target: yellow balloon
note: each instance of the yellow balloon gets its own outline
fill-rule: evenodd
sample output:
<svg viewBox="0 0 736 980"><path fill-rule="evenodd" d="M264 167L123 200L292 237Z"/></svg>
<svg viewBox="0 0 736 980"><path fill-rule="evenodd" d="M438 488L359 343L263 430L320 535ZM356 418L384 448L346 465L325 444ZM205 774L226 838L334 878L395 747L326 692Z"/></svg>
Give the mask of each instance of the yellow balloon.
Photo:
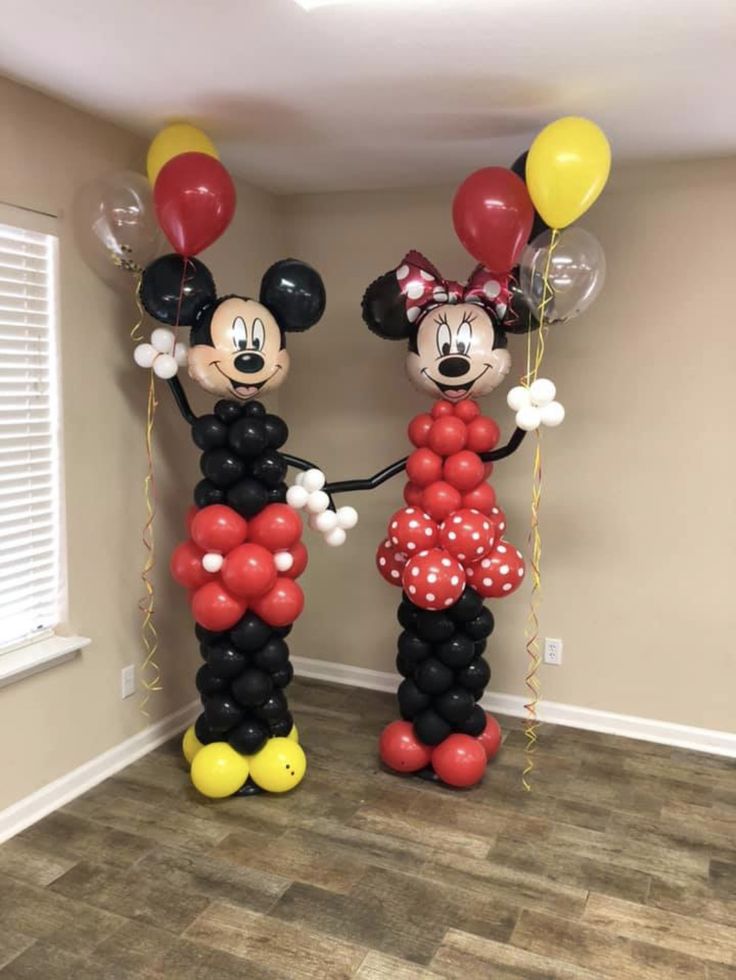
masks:
<svg viewBox="0 0 736 980"><path fill-rule="evenodd" d="M225 742L214 742L202 747L194 758L191 768L191 779L196 789L205 796L212 798L222 798L230 796L242 787L249 775L249 767L247 759Z"/></svg>
<svg viewBox="0 0 736 980"><path fill-rule="evenodd" d="M206 134L196 127L187 123L177 123L166 127L157 134L150 145L147 156L147 172L149 181L153 187L160 171L171 159L183 153L194 152L204 153L219 160L219 156L215 146Z"/></svg>
<svg viewBox="0 0 736 980"><path fill-rule="evenodd" d="M287 737L288 738L297 743L299 743L299 733L296 724L293 724L292 728Z"/></svg>
<svg viewBox="0 0 736 980"><path fill-rule="evenodd" d="M274 793L283 793L297 786L306 773L306 758L301 746L287 737L277 737L269 740L261 750L250 758L250 771L253 781L263 790Z"/></svg>
<svg viewBox="0 0 736 980"><path fill-rule="evenodd" d="M590 120L578 117L563 117L545 127L532 143L527 157L525 177L530 196L541 217L550 227L560 229L566 227L588 210L601 193L608 179L611 161L610 145L603 131Z"/></svg>
<svg viewBox="0 0 736 980"><path fill-rule="evenodd" d="M203 746L195 734L194 726L190 726L184 734L182 741L182 750L187 763L191 764L196 755Z"/></svg>

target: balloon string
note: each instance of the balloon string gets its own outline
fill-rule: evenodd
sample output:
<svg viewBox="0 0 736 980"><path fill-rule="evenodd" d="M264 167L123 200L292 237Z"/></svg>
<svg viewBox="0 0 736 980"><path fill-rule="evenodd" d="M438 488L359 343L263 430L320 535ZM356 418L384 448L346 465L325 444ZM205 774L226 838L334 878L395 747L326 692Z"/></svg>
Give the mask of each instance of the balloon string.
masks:
<svg viewBox="0 0 736 980"><path fill-rule="evenodd" d="M539 637L539 609L542 597L541 563L542 547L539 523L542 483L542 447L541 432L538 427L535 431L535 447L532 472L532 486L529 545L532 586L525 633L528 668L525 681L529 694L529 700L525 706L527 714L525 725L526 746L525 755L525 767L522 774L522 784L526 792L531 792L531 775L535 769L534 755L538 739L538 722L537 711L541 690L538 673L541 660ZM529 388L537 378L544 355L546 334L548 327L545 323L545 313L553 298L553 292L549 280L552 255L559 241L559 230L553 229L544 269L542 296L538 309L539 327L532 361L531 331L527 331L527 356L526 371L521 384Z"/></svg>
<svg viewBox="0 0 736 980"><path fill-rule="evenodd" d="M154 620L155 604L155 594L152 576L155 560L154 521L156 506L152 440L157 402L155 392L155 376L151 370L148 390L145 441L147 464L147 470L144 482L144 492L146 511L146 520L143 530L142 538L147 554L141 575L145 592L139 603L139 608L142 614L141 632L145 655L140 671L141 681L144 691L140 707L142 713L148 717L147 706L152 693L162 690L160 679L160 671L156 658L158 647L158 636Z"/></svg>
<svg viewBox="0 0 736 980"><path fill-rule="evenodd" d="M145 313L141 300L142 272L136 272L136 285L134 293L136 305L138 313L138 317L130 331L130 339L137 343L143 341L143 337L141 330Z"/></svg>

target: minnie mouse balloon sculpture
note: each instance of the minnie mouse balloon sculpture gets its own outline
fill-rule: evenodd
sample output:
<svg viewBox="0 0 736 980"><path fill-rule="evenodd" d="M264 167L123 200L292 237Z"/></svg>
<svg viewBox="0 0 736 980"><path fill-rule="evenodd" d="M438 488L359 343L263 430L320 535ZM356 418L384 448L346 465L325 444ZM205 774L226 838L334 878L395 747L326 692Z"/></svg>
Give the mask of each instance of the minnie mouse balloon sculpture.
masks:
<svg viewBox="0 0 736 980"><path fill-rule="evenodd" d="M305 604L297 579L307 566L307 551L301 540L302 522L295 508L307 507L311 525L323 532L329 545L342 544L346 530L358 521L353 507L329 512L330 498L322 489L325 477L307 461L281 451L288 438L288 426L256 399L283 384L289 369L286 334L311 328L324 312L325 296L322 280L312 267L292 259L276 262L264 275L258 300L240 296L217 297L211 272L200 261L169 254L153 262L144 272L140 297L148 313L166 325L191 327L191 347L175 344L173 333L161 327L153 331L150 343L136 348L135 360L167 380L200 451L203 478L196 486L188 521L189 539L175 548L170 565L174 580L187 589L203 660L195 681L203 702L203 711L184 739L183 747L195 786L207 797L246 795L264 790L278 793L294 788L303 777L307 765L284 693L293 675L286 638ZM221 396L212 413L196 417L175 372L185 360L191 377L208 392ZM303 471L287 502L287 466Z"/></svg>
<svg viewBox="0 0 736 980"><path fill-rule="evenodd" d="M370 284L363 299L363 317L370 329L384 339L408 341L407 372L414 385L436 399L430 412L413 417L407 431L415 451L369 479L327 484L329 493L371 489L405 470L405 504L389 520L386 539L379 544L376 559L378 570L388 583L404 589L397 616L403 629L398 641L397 669L404 679L397 692L402 720L389 724L379 739L382 762L398 772L412 772L459 787L477 784L500 744L500 726L478 704L492 673L483 656L495 619L483 600L510 596L521 584L525 569L521 553L504 537L506 522L488 478L495 462L516 451L529 428L562 421L561 409L535 409L525 415L518 404L516 429L507 444L497 449L500 429L492 419L482 415L475 399L494 390L511 369L505 333L527 331L535 322L517 315L518 293L512 276L491 273L479 264L465 286L445 279L419 252L410 252L400 265ZM537 392L546 407L554 396L554 388Z"/></svg>

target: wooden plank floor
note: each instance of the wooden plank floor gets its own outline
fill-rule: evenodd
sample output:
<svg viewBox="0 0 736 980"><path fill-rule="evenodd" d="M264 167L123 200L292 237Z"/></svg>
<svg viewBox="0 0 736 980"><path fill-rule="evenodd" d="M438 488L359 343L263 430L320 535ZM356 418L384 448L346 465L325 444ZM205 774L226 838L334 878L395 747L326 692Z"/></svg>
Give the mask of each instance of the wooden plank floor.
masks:
<svg viewBox="0 0 736 980"><path fill-rule="evenodd" d="M169 743L0 847L0 979L125 980L132 978L287 980L458 978L591 980L597 978L720 980L736 977L736 775L732 761L636 741L548 726L543 728L534 793L527 796L519 786L524 740L519 720L504 719L505 745L479 789L459 793L380 771L376 753L377 733L395 714L393 696L298 680L289 693L310 765L304 784L291 795L207 802L192 790L175 742Z"/></svg>

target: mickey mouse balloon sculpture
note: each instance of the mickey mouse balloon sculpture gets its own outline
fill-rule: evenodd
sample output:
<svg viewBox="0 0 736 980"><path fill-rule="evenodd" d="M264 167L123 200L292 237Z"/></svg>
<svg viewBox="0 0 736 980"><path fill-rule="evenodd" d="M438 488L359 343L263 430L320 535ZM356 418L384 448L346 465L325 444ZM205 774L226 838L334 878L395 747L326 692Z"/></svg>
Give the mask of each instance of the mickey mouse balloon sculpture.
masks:
<svg viewBox="0 0 736 980"><path fill-rule="evenodd" d="M403 494L406 506L393 513L376 555L377 569L388 583L404 589L397 616L403 629L398 641L397 669L404 679L397 692L402 720L390 723L379 738L382 762L398 772L412 772L459 787L477 784L500 744L500 726L478 704L491 675L483 654L495 620L483 600L504 598L519 588L525 574L521 553L504 536L507 522L488 481L494 462L514 453L532 425L518 426L507 444L497 449L499 429L495 421L481 414L475 398L489 393L504 381L511 366L506 344L506 331L524 331L534 322L520 318L514 306L520 302L512 276L496 274L479 265L465 285L446 280L422 254L412 250L397 267L370 284L363 300L363 317L370 329L384 339L408 341L407 374L416 387L436 400L430 412L418 415L409 422L408 433L414 452L371 478L329 484L330 493L370 489L405 470L407 479ZM551 412L549 420L553 425L560 413Z"/></svg>
<svg viewBox="0 0 736 980"><path fill-rule="evenodd" d="M312 327L324 312L325 294L321 277L308 264L290 259L277 262L264 274L258 301L244 296L217 297L211 273L199 260L169 254L151 263L143 274L140 296L145 309L162 324L191 327L191 347L175 344L172 332L160 327L136 351L136 361L167 379L201 456L202 480L194 487L194 505L188 516L189 539L175 548L170 565L173 578L188 591L203 661L195 680L203 702L203 712L184 736L183 748L195 787L209 798L291 790L303 777L307 765L284 693L293 675L286 639L305 602L297 580L307 565L307 551L301 540L302 522L295 508L307 508L311 523L332 546L344 543L346 531L357 523L357 513L349 506L335 512L324 490L324 475L307 461L281 451L289 436L286 422L266 410L257 397L282 385L290 367L285 335ZM191 377L208 392L220 396L211 414L195 417L175 372L185 360ZM286 473L289 465L301 471L287 501Z"/></svg>

